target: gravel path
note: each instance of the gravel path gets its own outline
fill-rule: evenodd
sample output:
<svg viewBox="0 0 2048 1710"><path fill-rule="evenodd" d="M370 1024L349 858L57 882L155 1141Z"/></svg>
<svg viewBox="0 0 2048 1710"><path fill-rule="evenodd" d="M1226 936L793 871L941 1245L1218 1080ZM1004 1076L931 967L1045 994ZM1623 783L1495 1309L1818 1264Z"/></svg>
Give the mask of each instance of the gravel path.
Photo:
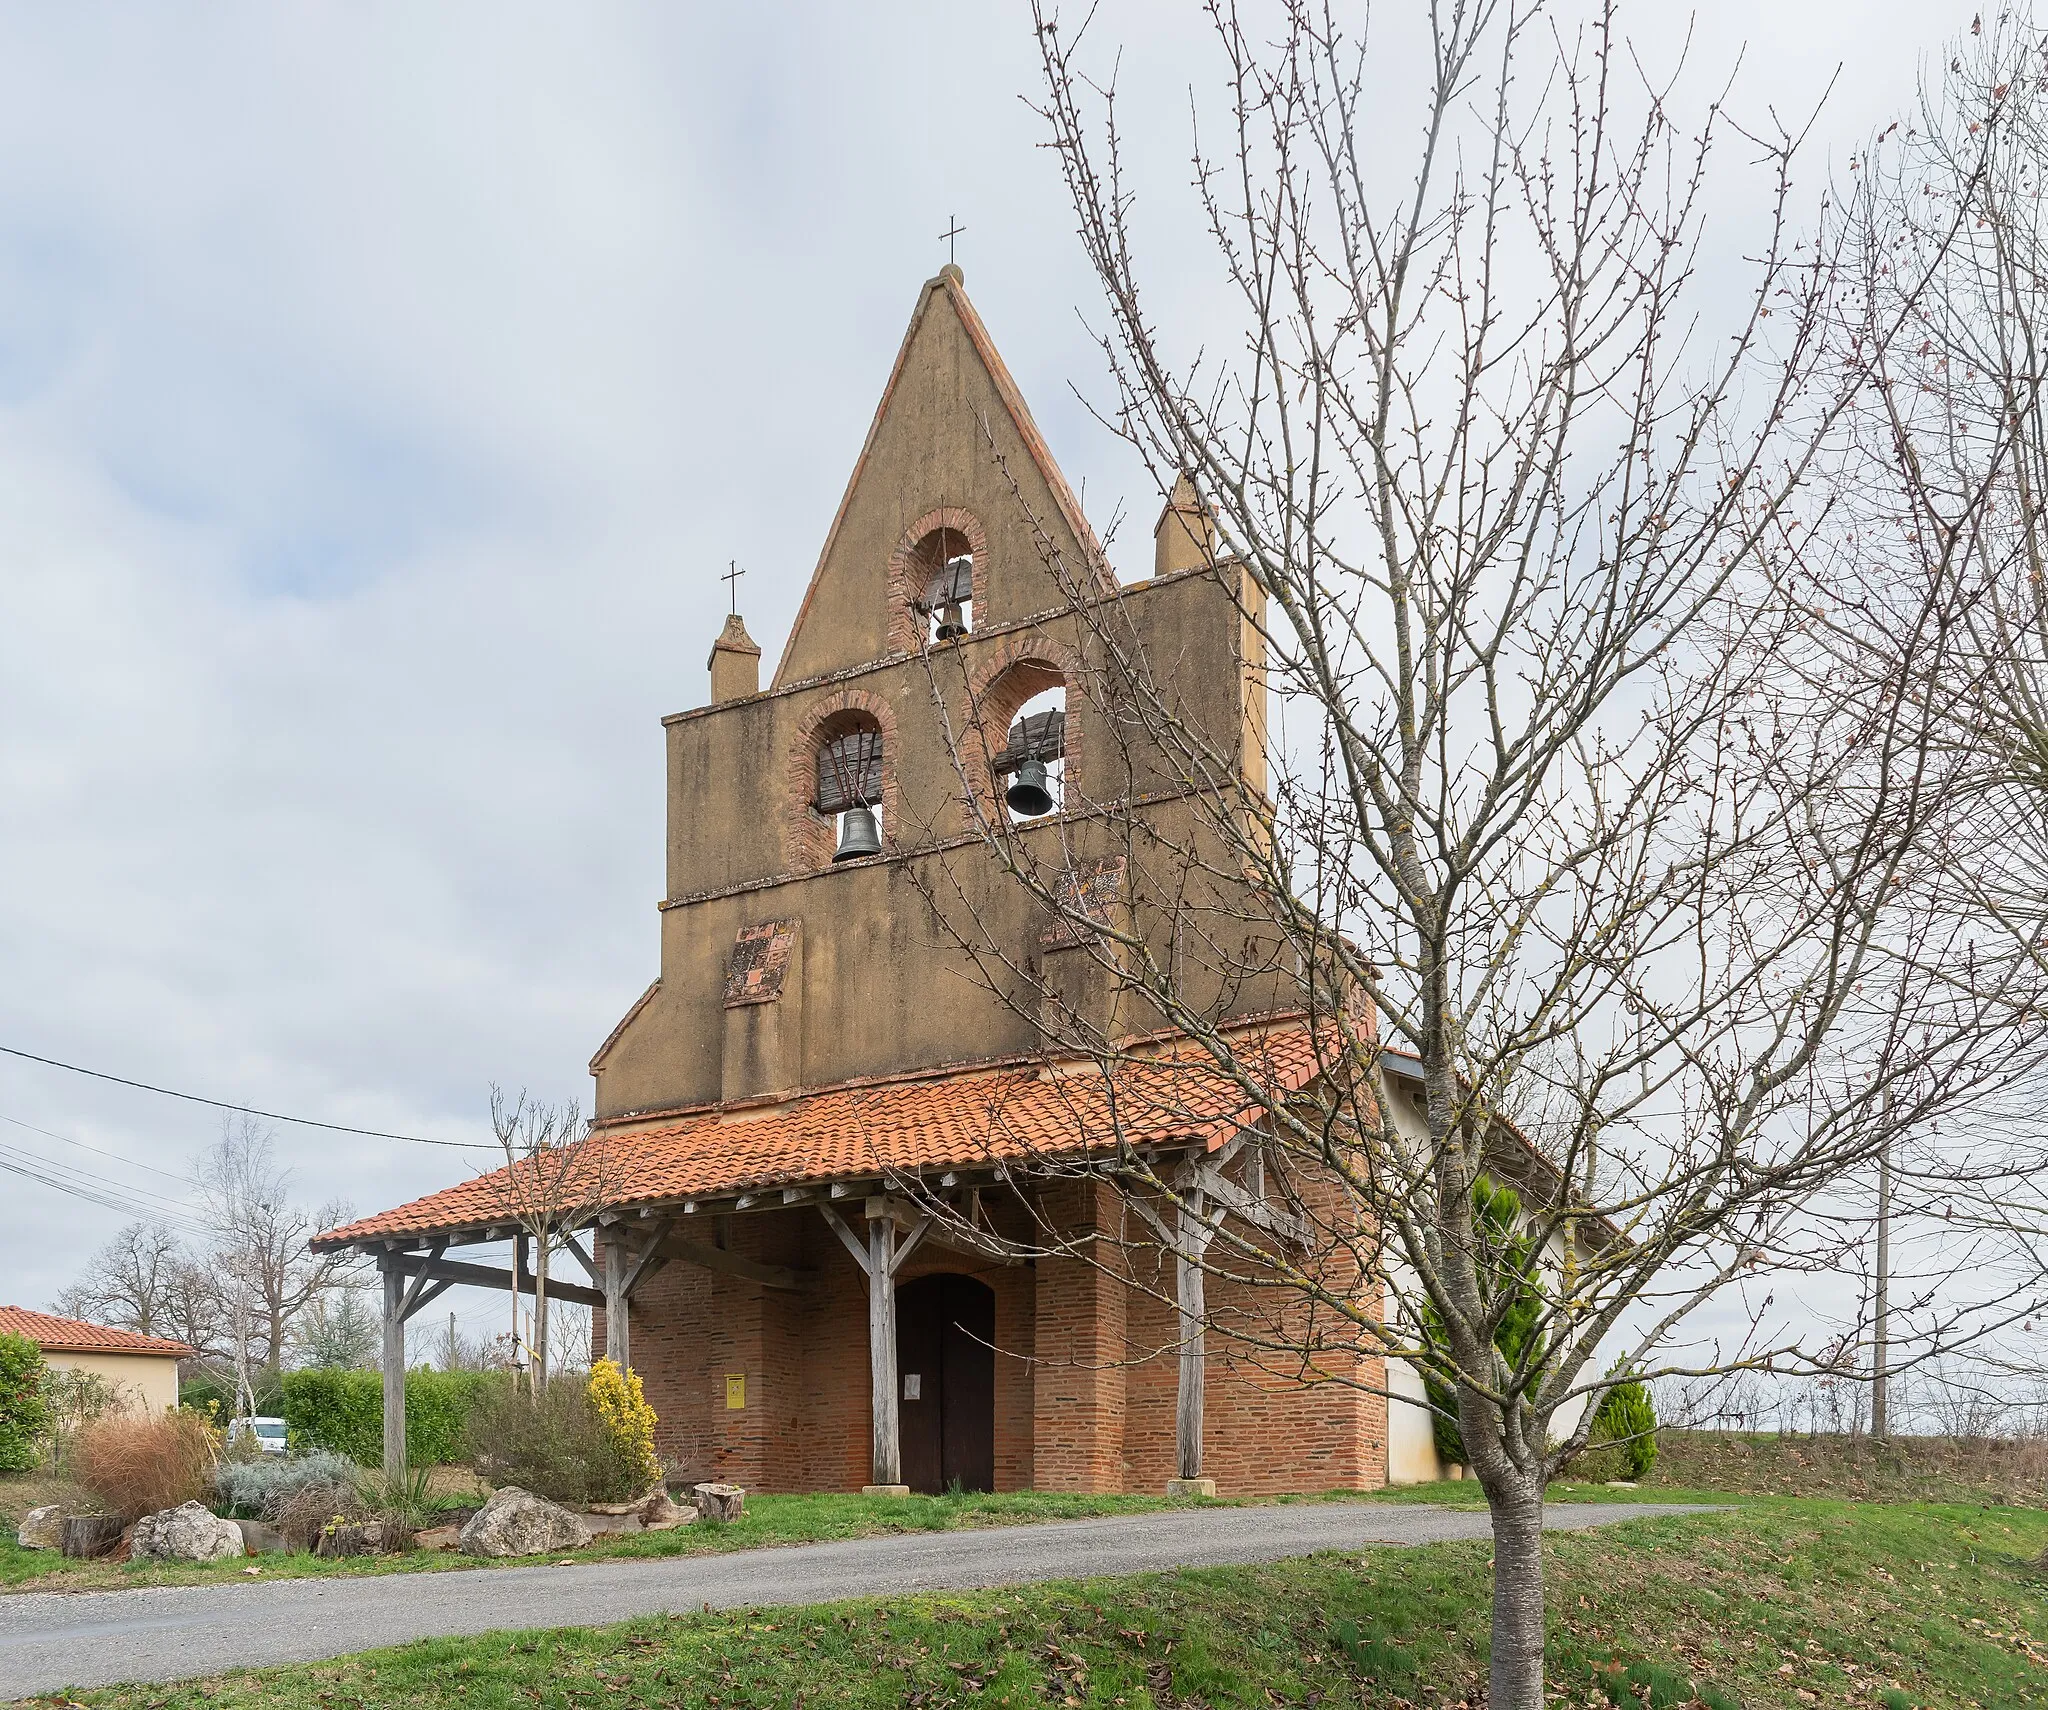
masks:
<svg viewBox="0 0 2048 1710"><path fill-rule="evenodd" d="M426 1638L501 1629L604 1624L648 1613L791 1604L1209 1565L1246 1564L1370 1544L1409 1546L1488 1536L1485 1512L1389 1504L1323 1503L1284 1506L1166 1511L1147 1515L886 1537L698 1556L346 1579L299 1579L87 1593L37 1593L0 1596L0 1693L10 1697L128 1682L157 1682L329 1657ZM1546 1513L1552 1529L1580 1529L1649 1516L1706 1511L1695 1506L1632 1504L1554 1505Z"/></svg>

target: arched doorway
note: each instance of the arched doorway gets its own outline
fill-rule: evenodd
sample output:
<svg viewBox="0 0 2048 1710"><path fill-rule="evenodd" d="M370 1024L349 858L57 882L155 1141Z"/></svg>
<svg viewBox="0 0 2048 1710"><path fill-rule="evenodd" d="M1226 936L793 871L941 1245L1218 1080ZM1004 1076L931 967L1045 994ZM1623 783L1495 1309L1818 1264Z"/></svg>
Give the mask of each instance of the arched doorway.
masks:
<svg viewBox="0 0 2048 1710"><path fill-rule="evenodd" d="M896 1294L902 1479L914 1492L940 1494L956 1483L966 1491L991 1491L994 1484L994 1290L962 1274L944 1273L922 1277L901 1287Z"/></svg>

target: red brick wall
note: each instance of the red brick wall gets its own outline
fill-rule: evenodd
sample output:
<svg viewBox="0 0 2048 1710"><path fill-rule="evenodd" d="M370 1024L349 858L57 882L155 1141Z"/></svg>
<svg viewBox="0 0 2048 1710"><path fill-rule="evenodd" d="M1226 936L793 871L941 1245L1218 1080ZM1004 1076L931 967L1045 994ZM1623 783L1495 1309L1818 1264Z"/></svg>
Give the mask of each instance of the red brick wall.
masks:
<svg viewBox="0 0 2048 1710"><path fill-rule="evenodd" d="M856 1489L872 1479L866 1279L814 1209L801 1207L732 1217L728 1238L734 1252L812 1271L812 1284L797 1295L673 1262L641 1289L633 1304L632 1358L658 1416L657 1445L689 1474L775 1491ZM925 1244L909 1259L898 1282L948 1270L977 1277L996 1293L996 1482L999 1489L1160 1492L1175 1472L1177 1357L1171 1270L1118 1244L1126 1213L1109 1188L1067 1182L1047 1191L1043 1212L1094 1257L1042 1257L1033 1265L1001 1266ZM1380 1381L1381 1365L1333 1345L1345 1339L1326 1309L1313 1324L1298 1294L1211 1280L1204 1438L1204 1470L1226 1495L1377 1487L1385 1482L1386 1403L1334 1378ZM1324 1341L1321 1383L1304 1385L1286 1360L1229 1334L1232 1323L1263 1338ZM725 1407L725 1375L746 1375L746 1407ZM605 1335L600 1311L592 1330L599 1353Z"/></svg>

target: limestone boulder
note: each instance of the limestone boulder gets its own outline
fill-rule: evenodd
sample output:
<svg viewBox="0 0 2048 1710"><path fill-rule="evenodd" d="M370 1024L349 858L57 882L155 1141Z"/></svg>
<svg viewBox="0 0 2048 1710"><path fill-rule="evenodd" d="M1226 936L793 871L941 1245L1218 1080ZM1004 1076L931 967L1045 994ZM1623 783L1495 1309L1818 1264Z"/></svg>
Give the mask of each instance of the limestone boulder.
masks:
<svg viewBox="0 0 2048 1710"><path fill-rule="evenodd" d="M591 1531L581 1518L569 1510L516 1487L506 1487L497 1491L463 1527L458 1541L463 1552L484 1557L518 1557L583 1547L591 1543Z"/></svg>
<svg viewBox="0 0 2048 1710"><path fill-rule="evenodd" d="M725 1483L699 1483L693 1489L699 1515L706 1520L727 1522L739 1519L744 1511L744 1488Z"/></svg>
<svg viewBox="0 0 2048 1710"><path fill-rule="evenodd" d="M61 1503L32 1508L24 1516L17 1530L17 1544L26 1549L57 1549L61 1547L61 1537L64 1514Z"/></svg>
<svg viewBox="0 0 2048 1710"><path fill-rule="evenodd" d="M237 1523L220 1518L195 1500L179 1507L143 1517L136 1522L131 1540L131 1560L207 1562L241 1556L247 1552L242 1531Z"/></svg>

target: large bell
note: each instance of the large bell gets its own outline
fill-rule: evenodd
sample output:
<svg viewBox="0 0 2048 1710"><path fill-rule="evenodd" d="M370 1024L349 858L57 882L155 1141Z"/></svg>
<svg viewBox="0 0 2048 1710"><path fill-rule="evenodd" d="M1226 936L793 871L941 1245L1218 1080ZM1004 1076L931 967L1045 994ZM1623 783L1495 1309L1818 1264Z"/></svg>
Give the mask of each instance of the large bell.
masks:
<svg viewBox="0 0 2048 1710"><path fill-rule="evenodd" d="M942 610L935 634L937 641L943 641L959 638L968 634L968 627L960 602L955 599L947 602Z"/></svg>
<svg viewBox="0 0 2048 1710"><path fill-rule="evenodd" d="M846 810L840 820L838 848L833 858L836 862L876 855L881 852L878 823L872 809L863 803Z"/></svg>
<svg viewBox="0 0 2048 1710"><path fill-rule="evenodd" d="M1019 763L1006 793L1006 801L1012 812L1025 817L1036 817L1052 810L1054 802L1048 787L1048 771L1044 760L1032 758Z"/></svg>

